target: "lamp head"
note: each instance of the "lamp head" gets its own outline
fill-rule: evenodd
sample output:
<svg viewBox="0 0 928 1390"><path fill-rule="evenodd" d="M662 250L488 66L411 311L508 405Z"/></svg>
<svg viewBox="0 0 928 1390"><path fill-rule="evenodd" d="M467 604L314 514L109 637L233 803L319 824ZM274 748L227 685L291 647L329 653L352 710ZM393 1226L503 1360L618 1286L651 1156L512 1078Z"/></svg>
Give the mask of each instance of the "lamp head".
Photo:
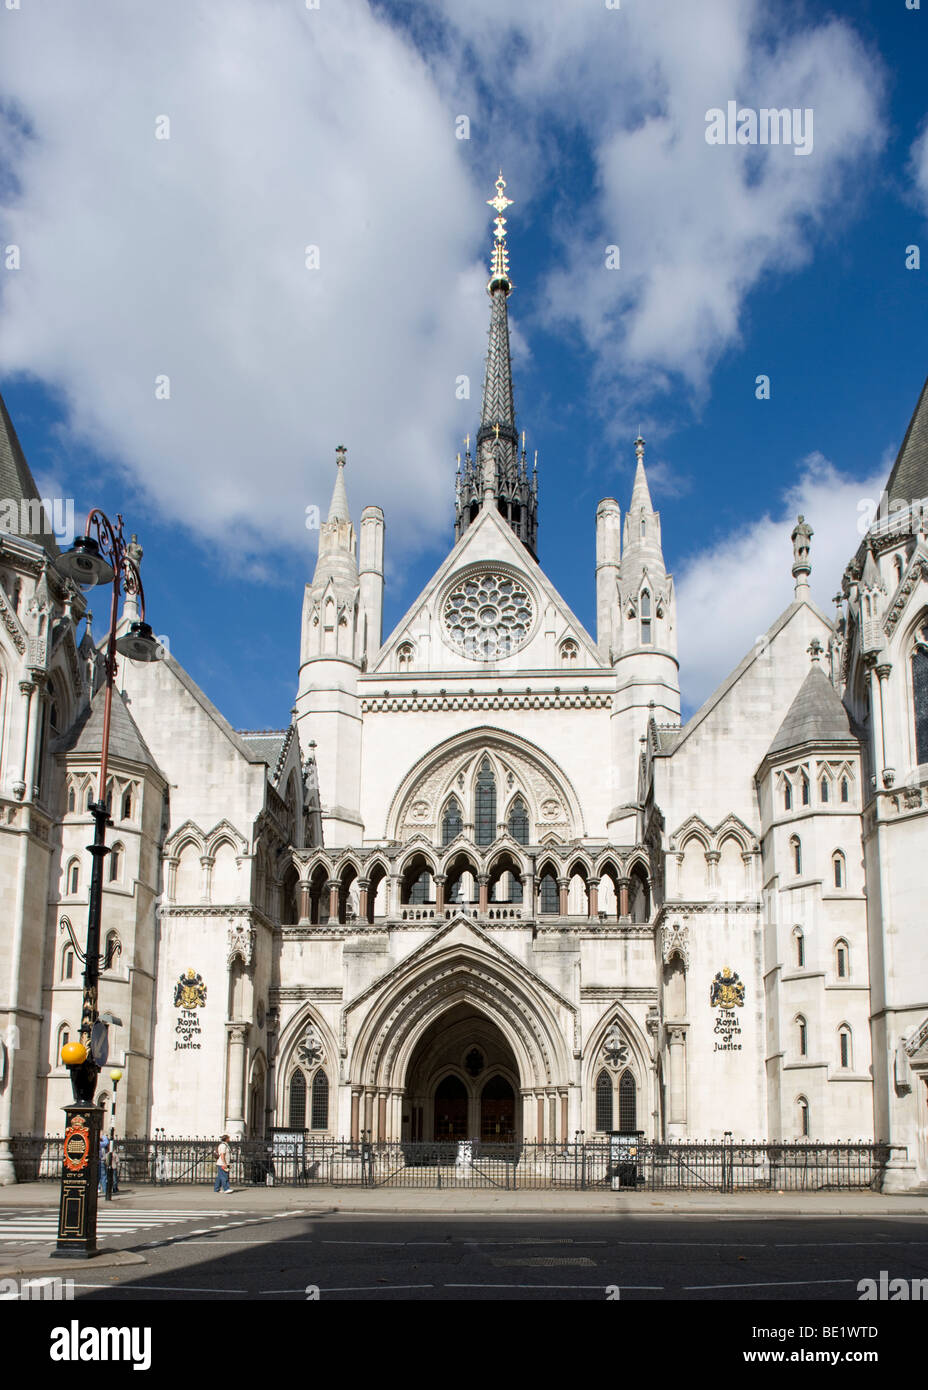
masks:
<svg viewBox="0 0 928 1390"><path fill-rule="evenodd" d="M163 648L156 638L149 624L141 621L133 621L125 634L116 641L116 650L122 655L139 662L150 662L160 659Z"/></svg>
<svg viewBox="0 0 928 1390"><path fill-rule="evenodd" d="M109 1074L112 1081L116 1084L122 1079L123 1075L122 1069L116 1067L111 1069Z"/></svg>
<svg viewBox="0 0 928 1390"><path fill-rule="evenodd" d="M92 536L86 535L77 538L71 548L56 559L55 564L59 572L65 577L70 579L81 588L89 588L99 584L108 584L114 580L114 570L100 553L98 542Z"/></svg>

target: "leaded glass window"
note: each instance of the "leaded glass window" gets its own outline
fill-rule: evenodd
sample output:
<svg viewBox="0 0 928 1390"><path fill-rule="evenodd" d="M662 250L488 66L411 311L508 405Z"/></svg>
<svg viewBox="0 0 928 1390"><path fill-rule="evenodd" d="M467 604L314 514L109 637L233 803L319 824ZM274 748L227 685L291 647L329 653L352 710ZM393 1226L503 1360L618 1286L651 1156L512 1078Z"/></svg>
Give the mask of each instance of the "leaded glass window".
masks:
<svg viewBox="0 0 928 1390"><path fill-rule="evenodd" d="M484 758L478 774L475 792L475 843L479 846L489 846L496 838L496 785L489 759Z"/></svg>
<svg viewBox="0 0 928 1390"><path fill-rule="evenodd" d="M922 634L923 640L912 656L912 670L916 749L916 760L919 765L928 763L928 642L924 641L925 629Z"/></svg>
<svg viewBox="0 0 928 1390"><path fill-rule="evenodd" d="M596 1132L609 1133L613 1127L613 1095L612 1080L608 1072L604 1070L599 1073L596 1083Z"/></svg>
<svg viewBox="0 0 928 1390"><path fill-rule="evenodd" d="M518 843L526 846L529 842L529 821L525 804L521 797L517 797L510 808L508 827L509 834Z"/></svg>
<svg viewBox="0 0 928 1390"><path fill-rule="evenodd" d="M559 914L559 895L557 883L553 875L549 873L542 876L539 886L539 914L555 915Z"/></svg>
<svg viewBox="0 0 928 1390"><path fill-rule="evenodd" d="M463 831L463 819L460 805L456 798L452 798L446 806L442 820L442 846L450 844Z"/></svg>
<svg viewBox="0 0 928 1390"><path fill-rule="evenodd" d="M305 1077L301 1071L296 1071L291 1078L289 1088L289 1124L292 1129L305 1129L306 1107L306 1082Z"/></svg>
<svg viewBox="0 0 928 1390"><path fill-rule="evenodd" d="M652 639L651 634L651 601L649 592L645 590L641 592L640 601L641 623L641 640L642 644L650 644Z"/></svg>
<svg viewBox="0 0 928 1390"><path fill-rule="evenodd" d="M635 1133L637 1126L637 1089L634 1077L630 1071L626 1069L622 1074L619 1085L619 1128L622 1133Z"/></svg>
<svg viewBox="0 0 928 1390"><path fill-rule="evenodd" d="M431 876L428 870L424 870L410 886L408 901L410 905L421 905L430 901L429 893L431 881Z"/></svg>
<svg viewBox="0 0 928 1390"><path fill-rule="evenodd" d="M311 1129L316 1130L326 1130L328 1126L329 1094L329 1084L327 1075L325 1071L319 1070L314 1077L312 1085L311 1116Z"/></svg>
<svg viewBox="0 0 928 1390"><path fill-rule="evenodd" d="M443 616L444 635L451 645L471 659L489 661L507 656L523 645L527 639L533 622L533 605L527 589L515 578L505 573L486 572L468 577L451 591L444 605Z"/></svg>

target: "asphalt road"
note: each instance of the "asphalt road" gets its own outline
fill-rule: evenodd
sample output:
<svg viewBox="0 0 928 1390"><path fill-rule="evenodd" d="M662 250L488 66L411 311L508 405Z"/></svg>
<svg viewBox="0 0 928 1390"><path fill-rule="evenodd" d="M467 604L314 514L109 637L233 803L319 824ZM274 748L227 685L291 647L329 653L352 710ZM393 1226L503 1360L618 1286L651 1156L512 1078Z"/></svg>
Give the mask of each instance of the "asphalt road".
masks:
<svg viewBox="0 0 928 1390"><path fill-rule="evenodd" d="M928 1217L848 1217L753 1218L683 1215L471 1217L298 1212L258 1215L230 1210L121 1236L106 1243L143 1253L146 1265L95 1268L92 1262L73 1273L75 1301L198 1300L305 1301L317 1291L319 1300L360 1301L666 1301L859 1301L858 1281L880 1278L928 1281Z"/></svg>

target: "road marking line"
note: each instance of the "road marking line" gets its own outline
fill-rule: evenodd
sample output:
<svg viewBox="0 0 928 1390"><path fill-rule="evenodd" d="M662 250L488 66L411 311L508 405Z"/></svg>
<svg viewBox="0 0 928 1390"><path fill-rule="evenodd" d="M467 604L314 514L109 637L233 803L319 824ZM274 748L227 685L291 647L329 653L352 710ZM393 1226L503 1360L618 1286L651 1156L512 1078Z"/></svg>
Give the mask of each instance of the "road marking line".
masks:
<svg viewBox="0 0 928 1390"><path fill-rule="evenodd" d="M374 1292L419 1289L428 1289L437 1287L433 1284L411 1284L405 1285L348 1286L337 1288L325 1288L320 1286L319 1290L320 1294L329 1294L339 1292ZM258 1291L258 1296L274 1296L289 1293L306 1294L306 1286L296 1289L289 1289Z"/></svg>
<svg viewBox="0 0 928 1390"><path fill-rule="evenodd" d="M696 1286L682 1286L687 1291L739 1288L774 1287L790 1287L820 1285L849 1284L856 1284L860 1281L853 1279L824 1279L820 1280L786 1281L768 1281L752 1283L737 1283Z"/></svg>

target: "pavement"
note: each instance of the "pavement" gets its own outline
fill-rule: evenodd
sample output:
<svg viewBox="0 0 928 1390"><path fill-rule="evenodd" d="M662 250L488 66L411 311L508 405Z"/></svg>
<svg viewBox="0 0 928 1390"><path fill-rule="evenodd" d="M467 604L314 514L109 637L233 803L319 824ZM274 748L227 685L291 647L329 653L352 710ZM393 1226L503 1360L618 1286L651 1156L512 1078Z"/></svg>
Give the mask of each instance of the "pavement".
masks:
<svg viewBox="0 0 928 1390"><path fill-rule="evenodd" d="M157 1213L168 1204L176 1222L189 1210L191 1222L215 1205L218 1218L234 1206L236 1213L267 1219L268 1215L298 1211L304 1215L411 1216L528 1217L622 1215L681 1217L686 1215L749 1219L907 1217L928 1219L928 1192L888 1195L868 1191L774 1192L679 1192L675 1193L480 1189L250 1187L234 1189L230 1197L214 1193L209 1186L126 1187L111 1203L101 1202L98 1209L108 1217L130 1218L130 1213ZM0 1243L0 1277L73 1276L76 1270L147 1263L143 1255L131 1249L102 1248L92 1259L51 1258L52 1247L6 1254ZM0 1187L0 1220L27 1210L50 1213L58 1208L58 1185L45 1182Z"/></svg>

